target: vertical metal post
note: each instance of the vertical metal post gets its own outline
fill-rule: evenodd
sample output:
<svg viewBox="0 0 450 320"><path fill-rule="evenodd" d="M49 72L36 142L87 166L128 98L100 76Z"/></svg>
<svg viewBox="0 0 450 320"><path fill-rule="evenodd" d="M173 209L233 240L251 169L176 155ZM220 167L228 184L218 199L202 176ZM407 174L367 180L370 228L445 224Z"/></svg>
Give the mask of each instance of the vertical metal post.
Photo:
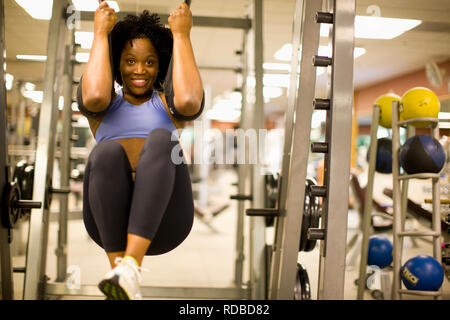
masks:
<svg viewBox="0 0 450 320"><path fill-rule="evenodd" d="M355 0L333 0L333 11L334 23L332 29L332 61L330 94L331 104L327 117L332 119L327 121L327 130L326 137L328 144L328 152L325 156L325 164L324 183L327 188L327 194L324 199L322 220L325 231L325 241L322 242L320 260L321 270L318 281L324 285L319 287L319 299L344 299L345 262L349 190L348 186L350 175L352 115L353 98L354 34Z"/></svg>
<svg viewBox="0 0 450 320"><path fill-rule="evenodd" d="M400 182L401 198L401 230L405 230L406 217L407 213L407 204L409 188L409 179L406 179ZM414 126L410 125L408 125L406 129L407 130L406 139L406 140L414 136L416 131ZM400 257L402 257L403 252L404 238L405 237L401 237L400 240L399 244L400 248ZM416 239L413 237L409 239L415 244ZM399 143L400 141L399 147L400 149L401 144L400 137L400 133L399 135ZM400 170L399 173L400 175Z"/></svg>
<svg viewBox="0 0 450 320"><path fill-rule="evenodd" d="M33 200L42 202L43 206L39 209L32 209L30 217L29 238L26 259L26 270L24 282L24 299L43 299L46 279L45 273L47 256L49 217L49 191L52 179L55 143L55 137L62 71L66 28L64 16L68 1L63 0L53 2L52 16L49 27L47 50L47 58L44 76L44 96L40 111L39 128L36 155L35 175L33 189Z"/></svg>
<svg viewBox="0 0 450 320"><path fill-rule="evenodd" d="M237 288L241 288L243 283L244 260L245 260L244 248L245 242L244 232L245 212L244 214L245 206L245 201L238 201L237 206L237 216L236 239L235 275L234 281ZM247 95L247 79L248 75L247 52L248 30L244 30L241 58L242 72L242 86L241 90L242 98L242 103L240 123L239 128L247 129L248 120L250 115L247 111L246 97ZM242 195L246 194L247 181L248 175L248 165L244 163L239 165L238 170L238 194Z"/></svg>
<svg viewBox="0 0 450 320"><path fill-rule="evenodd" d="M6 89L6 72L5 68L6 64L5 26L4 0L0 0L0 128L0 185L0 204L3 200L3 192L5 185L9 182L8 165L8 147L6 114L7 110ZM1 282L1 299L6 300L11 300L14 298L13 283L11 249L9 241L11 230L5 228L0 218L0 246ZM0 206L0 214L3 215L5 214Z"/></svg>
<svg viewBox="0 0 450 320"><path fill-rule="evenodd" d="M299 75L298 70L299 69L300 45L304 36L307 34L303 32L303 21L305 6L305 0L297 0L295 4L294 18L293 20L292 53L290 83L287 96L288 100L287 108L285 116L284 143L281 167L281 172L278 185L279 186L278 197L278 207L280 211L280 216L275 219L274 227L275 229L273 250L270 269L269 284L269 299L279 299L280 278L279 280L281 258L283 250L284 240L284 230L288 218L285 211L289 178L288 175L291 159L294 119L297 103ZM310 58L313 54L314 47L317 47L319 34L316 29L316 36L312 36L305 41L305 46L302 50L303 58L308 52ZM315 79L315 72L313 72L311 63L304 63L301 74L307 73L308 75L313 77L309 82L304 80L303 85L310 84L314 89ZM288 293L289 297L288 299L292 299L293 294ZM311 16L313 11L311 8L308 12ZM307 92L315 90L310 88ZM301 193L297 197L302 198ZM308 9L310 8L310 4L308 4ZM303 62L308 59L302 59ZM302 93L304 92L302 86ZM301 180L301 177L297 179Z"/></svg>
<svg viewBox="0 0 450 320"><path fill-rule="evenodd" d="M281 191L279 207L281 216L277 222L276 240L277 244L275 248L273 270L271 278L271 299L293 299L296 276L300 234L302 223L302 210L304 206L305 184L309 151L309 144L315 87L316 71L311 62L319 44L319 37L320 25L314 21L315 14L322 9L322 1L309 0L296 3L296 14L293 33L300 32L298 47L293 47L293 53L301 48L300 77L298 89L295 81L290 83L290 90L298 90L294 96L296 100L291 100L289 106L292 118L288 120L289 112L286 119L285 145L282 166ZM297 67L290 72L297 73ZM289 140L290 133L293 128L293 133ZM291 81L295 79L292 75Z"/></svg>
<svg viewBox="0 0 450 320"><path fill-rule="evenodd" d="M399 104L397 101L393 101L392 106L392 152L393 162L392 166L393 182L393 208L394 212L393 227L393 254L392 252L393 260L393 280L391 298L395 300L400 297L399 290L401 287L401 280L400 276L402 249L402 239L400 235L402 227L401 211L400 180L398 179L400 171L399 162L395 159L398 159L399 149L400 146L398 121L399 117Z"/></svg>
<svg viewBox="0 0 450 320"><path fill-rule="evenodd" d="M368 176L365 194L364 209L362 220L361 232L362 232L361 254L360 259L359 280L358 284L357 299L362 301L364 298L364 292L366 285L367 262L368 258L368 249L371 226L371 216L373 204L372 205L373 193L373 188L375 172L377 151L377 144L378 142L377 137L380 109L379 105L374 105L371 126L370 152L368 171Z"/></svg>
<svg viewBox="0 0 450 320"><path fill-rule="evenodd" d="M253 62L253 66L255 78L255 101L253 105L253 123L252 127L257 133L257 145L258 155L261 154L260 148L264 148L264 142L259 134L261 129L265 128L264 104L263 93L263 4L263 0L253 0L253 28L250 32L253 36L249 38L253 40L252 47L248 52L254 57L247 62ZM252 268L250 271L250 280L252 284L252 299L265 299L265 282L266 278L265 257L265 221L264 217L250 217L250 264ZM256 208L264 207L264 178L262 168L261 159L257 155L257 160L252 169L252 196L253 194L252 206Z"/></svg>
<svg viewBox="0 0 450 320"><path fill-rule="evenodd" d="M433 237L433 256L440 264L442 260L441 235L441 216L440 193L440 177L432 178L432 230L440 236ZM433 138L439 141L439 123L434 123L431 129L431 134ZM442 285L439 290L439 295L435 297L436 301L442 299Z"/></svg>
<svg viewBox="0 0 450 320"><path fill-rule="evenodd" d="M60 169L61 173L60 178L60 188L70 188L71 151L73 130L72 125L72 111L73 89L73 82L74 60L76 49L74 42L74 31L68 33L67 42L65 49L65 60L63 82L64 108L62 112L62 127L61 146ZM59 196L59 215L58 246L55 252L57 257L57 276L55 281L60 282L65 281L67 268L67 253L66 251L68 231L69 194L65 193Z"/></svg>

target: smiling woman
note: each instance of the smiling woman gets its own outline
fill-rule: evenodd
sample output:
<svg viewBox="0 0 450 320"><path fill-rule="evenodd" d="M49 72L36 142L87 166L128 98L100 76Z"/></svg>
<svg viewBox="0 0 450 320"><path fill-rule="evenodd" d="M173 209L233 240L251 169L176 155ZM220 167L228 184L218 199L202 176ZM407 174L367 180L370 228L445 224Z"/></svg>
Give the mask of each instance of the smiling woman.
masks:
<svg viewBox="0 0 450 320"><path fill-rule="evenodd" d="M193 201L189 173L185 162L175 164L172 160L172 152L178 145L178 129L183 128L185 119L194 119L202 113L203 88L190 40L192 17L189 7L184 3L175 10L169 19L170 30L161 24L159 16L145 11L140 16L128 15L123 21L117 22L116 12L103 1L95 13L94 22L94 37L89 59L79 85L77 97L80 111L87 117L97 144L90 154L85 174L83 198L83 216L86 229L94 241L106 251L112 268L99 283L100 290L110 299L140 299L140 266L145 255L158 255L172 250L184 241L190 232L193 221ZM174 97L166 98L163 86L173 53L173 69L171 75ZM113 89L114 80L122 87L116 93Z"/></svg>

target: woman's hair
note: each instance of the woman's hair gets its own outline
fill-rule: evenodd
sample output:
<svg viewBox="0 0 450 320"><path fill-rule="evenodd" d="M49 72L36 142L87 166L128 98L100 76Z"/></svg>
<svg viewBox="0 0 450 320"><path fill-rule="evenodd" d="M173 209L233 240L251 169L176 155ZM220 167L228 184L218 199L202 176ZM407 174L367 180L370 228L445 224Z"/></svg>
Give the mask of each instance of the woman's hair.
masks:
<svg viewBox="0 0 450 320"><path fill-rule="evenodd" d="M120 68L120 58L127 41L132 45L132 40L137 39L143 39L147 38L150 40L157 52L159 60L159 70L157 78L153 86L155 90L163 91L162 85L166 76L172 53L173 38L170 29L160 23L160 17L156 14L150 14L146 9L140 16L128 15L121 21L117 22L111 32L111 36L113 63L113 69L114 79L118 84L123 85L123 81L121 77Z"/></svg>

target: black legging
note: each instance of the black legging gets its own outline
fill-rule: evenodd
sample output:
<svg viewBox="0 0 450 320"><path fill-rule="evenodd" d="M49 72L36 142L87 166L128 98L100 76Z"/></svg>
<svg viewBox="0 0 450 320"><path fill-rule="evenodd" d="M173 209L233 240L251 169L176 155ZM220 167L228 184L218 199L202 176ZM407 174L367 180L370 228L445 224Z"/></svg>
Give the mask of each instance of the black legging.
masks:
<svg viewBox="0 0 450 320"><path fill-rule="evenodd" d="M176 164L182 154L178 141L171 141L171 133L164 129L154 129L147 138L140 156L136 171L135 181L133 182L131 168L125 151L119 142L110 140L98 143L91 152L88 161L85 172L83 191L83 218L86 229L91 238L107 252L125 251L127 242L127 233L135 234L151 240L151 244L146 255L156 255L166 253L181 244L190 232L193 223L194 211L192 191L188 168L185 163ZM174 154L176 162L171 160Z"/></svg>

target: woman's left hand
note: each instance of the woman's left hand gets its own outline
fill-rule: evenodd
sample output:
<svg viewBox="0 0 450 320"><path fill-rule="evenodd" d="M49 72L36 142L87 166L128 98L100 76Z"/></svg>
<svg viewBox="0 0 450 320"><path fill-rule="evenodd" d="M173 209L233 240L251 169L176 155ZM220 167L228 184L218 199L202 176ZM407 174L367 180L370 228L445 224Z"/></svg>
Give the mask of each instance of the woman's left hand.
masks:
<svg viewBox="0 0 450 320"><path fill-rule="evenodd" d="M169 17L168 22L173 35L185 35L189 36L192 25L192 13L188 5L183 2Z"/></svg>

